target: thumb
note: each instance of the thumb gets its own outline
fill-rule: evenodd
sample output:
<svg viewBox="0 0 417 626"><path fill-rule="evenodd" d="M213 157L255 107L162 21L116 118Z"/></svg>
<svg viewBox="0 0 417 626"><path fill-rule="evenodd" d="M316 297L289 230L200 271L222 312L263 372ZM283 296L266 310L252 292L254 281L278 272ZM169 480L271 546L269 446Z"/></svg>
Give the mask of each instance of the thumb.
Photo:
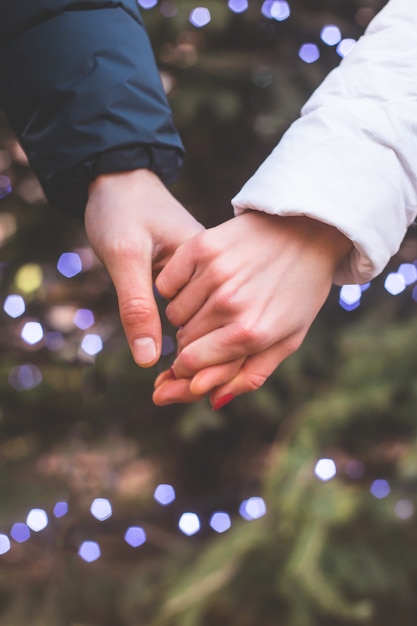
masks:
<svg viewBox="0 0 417 626"><path fill-rule="evenodd" d="M121 321L135 362L142 367L151 367L158 361L161 351L161 324L158 310L153 291L152 276L152 262L151 249L146 252L143 248L139 250L135 249L113 255L111 260L107 259L106 264L117 293Z"/></svg>

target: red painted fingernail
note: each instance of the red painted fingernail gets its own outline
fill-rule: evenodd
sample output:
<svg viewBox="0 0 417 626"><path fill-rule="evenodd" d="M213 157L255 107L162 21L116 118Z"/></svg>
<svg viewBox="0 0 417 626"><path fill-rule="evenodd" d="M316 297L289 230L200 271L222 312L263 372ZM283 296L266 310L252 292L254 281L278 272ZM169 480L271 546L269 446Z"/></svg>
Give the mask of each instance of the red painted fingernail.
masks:
<svg viewBox="0 0 417 626"><path fill-rule="evenodd" d="M173 366L170 367L170 372L173 379L176 380L176 377L175 372Z"/></svg>
<svg viewBox="0 0 417 626"><path fill-rule="evenodd" d="M235 397L234 395L230 393L218 399L215 403L213 407L213 411L217 411L225 406L232 401Z"/></svg>

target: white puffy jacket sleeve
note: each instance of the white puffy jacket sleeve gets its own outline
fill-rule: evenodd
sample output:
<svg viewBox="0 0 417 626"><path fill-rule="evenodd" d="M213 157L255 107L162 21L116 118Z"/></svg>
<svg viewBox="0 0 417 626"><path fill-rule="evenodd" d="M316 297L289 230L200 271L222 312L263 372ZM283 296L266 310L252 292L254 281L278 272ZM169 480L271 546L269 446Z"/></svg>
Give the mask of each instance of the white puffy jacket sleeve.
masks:
<svg viewBox="0 0 417 626"><path fill-rule="evenodd" d="M283 216L304 215L334 226L347 236L354 244L354 250L337 272L335 282L339 284L367 282L381 272L393 254L397 252L407 230L417 214L417 0L390 0L383 10L374 18L365 33L338 67L329 74L303 108L300 118L290 127L274 150L232 201L236 214L251 209Z"/></svg>

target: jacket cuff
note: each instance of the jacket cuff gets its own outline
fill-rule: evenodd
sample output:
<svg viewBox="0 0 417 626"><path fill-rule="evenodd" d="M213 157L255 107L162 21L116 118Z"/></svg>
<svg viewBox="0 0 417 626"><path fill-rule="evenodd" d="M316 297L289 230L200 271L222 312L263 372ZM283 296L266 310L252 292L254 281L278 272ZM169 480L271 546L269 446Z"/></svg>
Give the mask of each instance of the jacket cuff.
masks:
<svg viewBox="0 0 417 626"><path fill-rule="evenodd" d="M44 183L44 190L47 200L53 205L68 213L77 217L83 217L88 198L88 188L91 182L101 175L143 169L150 169L158 175L164 184L169 185L175 181L183 164L184 156L183 150L175 148L163 148L151 145L137 146L106 151L95 158L87 161L54 179L53 183Z"/></svg>

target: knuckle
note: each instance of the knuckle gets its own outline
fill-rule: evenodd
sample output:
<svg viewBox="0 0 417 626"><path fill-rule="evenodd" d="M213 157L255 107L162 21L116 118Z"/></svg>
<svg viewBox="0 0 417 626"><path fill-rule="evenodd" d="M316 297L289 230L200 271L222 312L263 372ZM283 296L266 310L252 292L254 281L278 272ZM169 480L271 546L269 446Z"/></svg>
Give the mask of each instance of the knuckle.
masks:
<svg viewBox="0 0 417 626"><path fill-rule="evenodd" d="M263 345L265 338L260 326L251 321L245 321L237 324L235 328L235 340L242 344L250 349L256 350L260 349Z"/></svg>
<svg viewBox="0 0 417 626"><path fill-rule="evenodd" d="M151 302L143 298L138 297L134 297L119 302L120 315L124 323L128 325L138 324L150 321L155 315L155 310Z"/></svg>
<svg viewBox="0 0 417 626"><path fill-rule="evenodd" d="M262 374L252 373L250 374L249 374L245 382L245 387L247 392L255 391L259 389L266 381L267 380L267 376Z"/></svg>
<svg viewBox="0 0 417 626"><path fill-rule="evenodd" d="M239 299L237 291L229 287L224 288L219 290L214 298L214 307L216 311L223 313L230 314L234 314L239 311ZM224 282L227 278L220 273L216 275L219 282Z"/></svg>
<svg viewBox="0 0 417 626"><path fill-rule="evenodd" d="M128 262L138 257L138 246L132 242L127 239L126 240L115 238L106 244L106 248L103 252L107 263L110 263L115 261L122 262Z"/></svg>
<svg viewBox="0 0 417 626"><path fill-rule="evenodd" d="M191 351L186 349L182 350L179 358L175 364L175 371L179 370L186 375L185 376L196 373L199 369L198 365L197 360Z"/></svg>

